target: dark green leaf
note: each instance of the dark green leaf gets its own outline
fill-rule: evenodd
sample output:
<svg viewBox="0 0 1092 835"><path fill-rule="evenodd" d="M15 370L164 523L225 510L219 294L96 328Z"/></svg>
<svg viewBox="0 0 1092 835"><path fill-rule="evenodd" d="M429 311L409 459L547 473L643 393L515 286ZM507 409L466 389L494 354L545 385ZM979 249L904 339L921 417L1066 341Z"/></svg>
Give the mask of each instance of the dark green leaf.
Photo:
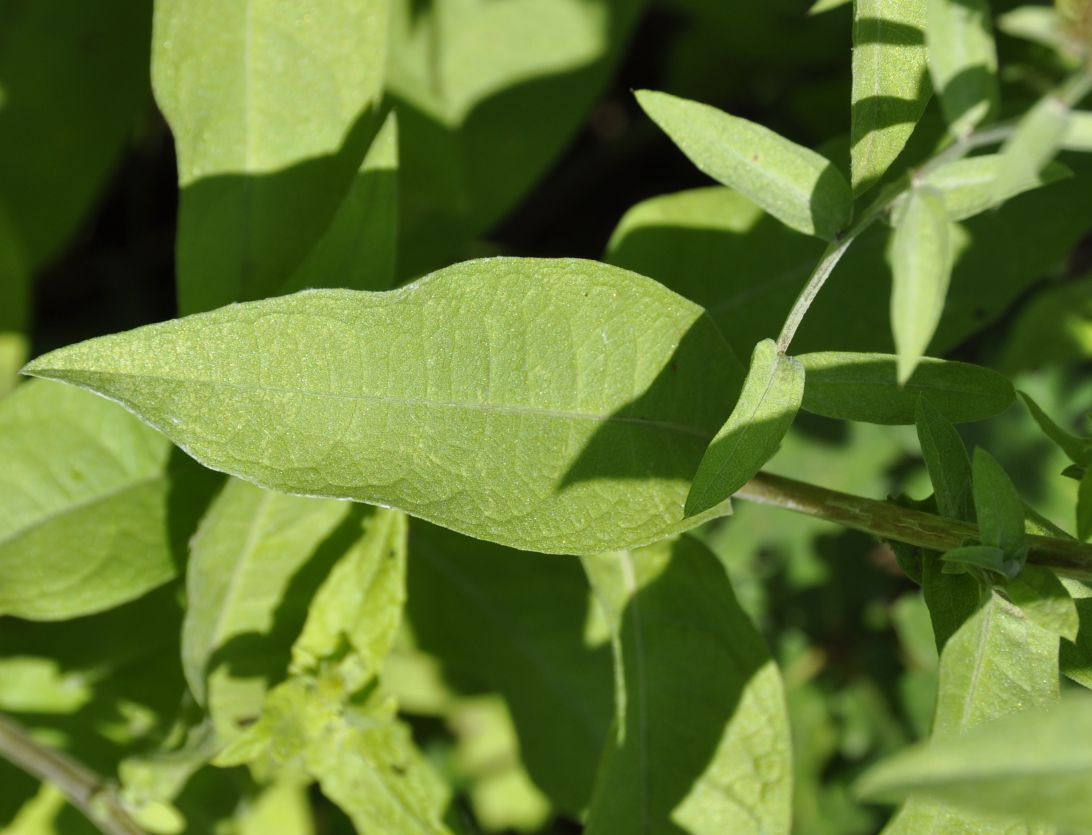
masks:
<svg viewBox="0 0 1092 835"><path fill-rule="evenodd" d="M1092 467L1092 438L1083 438L1073 435L1062 428L1047 415L1030 396L1024 392L1018 392L1038 425L1045 435L1058 445L1075 464L1084 467Z"/></svg>
<svg viewBox="0 0 1092 835"><path fill-rule="evenodd" d="M1077 537L1082 540L1087 540L1092 537L1092 469L1086 470L1079 483L1076 514L1077 520Z"/></svg>
<svg viewBox="0 0 1092 835"><path fill-rule="evenodd" d="M950 550L941 555L945 565L944 572L949 573L960 573L955 567L969 566L997 574L1007 579L1014 575L1010 572L1012 567L1005 554L1001 549L993 546L970 545ZM1015 570L1020 570L1018 565Z"/></svg>
<svg viewBox="0 0 1092 835"><path fill-rule="evenodd" d="M1024 505L1009 477L996 459L983 449L976 447L973 458L973 492L980 537L983 543L1001 549L1007 557L1022 559L1022 552L1026 550L1024 520Z"/></svg>
<svg viewBox="0 0 1092 835"><path fill-rule="evenodd" d="M916 407L915 424L920 445L934 490L938 509L941 515L948 518L966 521L974 521L971 464L963 441L953 426L935 406L925 397L920 397Z"/></svg>

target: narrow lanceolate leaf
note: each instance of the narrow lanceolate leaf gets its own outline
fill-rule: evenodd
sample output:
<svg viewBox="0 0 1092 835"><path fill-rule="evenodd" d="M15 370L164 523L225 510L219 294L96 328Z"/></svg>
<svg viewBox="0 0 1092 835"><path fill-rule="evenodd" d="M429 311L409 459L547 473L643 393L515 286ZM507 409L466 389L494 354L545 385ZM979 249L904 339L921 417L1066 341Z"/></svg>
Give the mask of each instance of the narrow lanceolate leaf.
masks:
<svg viewBox="0 0 1092 835"><path fill-rule="evenodd" d="M1070 111L1067 127L1062 139L1062 148L1075 151L1092 151L1092 112Z"/></svg>
<svg viewBox="0 0 1092 835"><path fill-rule="evenodd" d="M1024 505L1009 477L996 459L983 449L976 447L973 459L973 493L981 540L984 544L998 547L1009 557L1017 556L1025 546Z"/></svg>
<svg viewBox="0 0 1092 835"><path fill-rule="evenodd" d="M974 521L971 463L963 441L951 423L926 397L920 397L916 407L915 423L919 442L933 487L938 509L941 515L948 518L965 521Z"/></svg>
<svg viewBox="0 0 1092 835"><path fill-rule="evenodd" d="M844 177L830 161L813 151L798 145L759 125L703 104L652 91L638 91L636 95L642 108L699 169L714 179L739 191L791 228L829 240L836 236L847 224L852 210L852 193Z"/></svg>
<svg viewBox="0 0 1092 835"><path fill-rule="evenodd" d="M61 349L28 365L27 373L66 380L122 402L206 465L278 490L306 495L345 498L395 507L479 538L550 553L595 553L620 544L645 544L701 521L682 515L689 483L709 442L728 416L739 389L739 364L712 321L696 306L648 279L605 265L574 260L489 259L450 267L400 290L381 293L325 290L234 306Z"/></svg>
<svg viewBox="0 0 1092 835"><path fill-rule="evenodd" d="M937 192L942 200L947 218L952 221L964 220L994 207L1003 202L1024 192L1047 185L1072 176L1072 171L1059 163L1052 163L1025 179L1007 182L1005 193L999 193L999 184L1003 163L1001 154L987 154L953 161L929 172L921 178L921 184ZM906 200L899 200L895 205L896 217L903 208Z"/></svg>
<svg viewBox="0 0 1092 835"><path fill-rule="evenodd" d="M354 541L359 521L348 519L353 507L343 502L295 497L264 490L239 480L230 479L207 513L193 541L187 572L188 605L182 632L182 661L188 684L197 701L208 710L220 738L226 741L258 716L269 684L285 677L292 644L303 623L315 590L334 560Z"/></svg>
<svg viewBox="0 0 1092 835"><path fill-rule="evenodd" d="M945 643L941 655L938 698L933 725L933 744L960 737L972 729L998 718L1031 707L1041 708L1054 703L1058 697L1058 638L1029 620L1013 605L993 591ZM928 797L911 797L884 831L885 835L915 835L922 832L973 832L988 835L1010 835L1014 821L1006 815L977 812L972 815ZM1048 835L1049 830L1031 828L1036 835ZM867 781L861 788L869 790Z"/></svg>
<svg viewBox="0 0 1092 835"><path fill-rule="evenodd" d="M1010 406L1016 396L1011 383L1002 375L980 366L928 358L922 360L908 381L900 385L896 375L896 359L893 355L846 352L821 352L801 355L797 358L805 367L807 382L801 407L807 411L833 418L884 424L914 424L917 399L924 395L949 422L964 422L982 420L1002 412Z"/></svg>
<svg viewBox="0 0 1092 835"><path fill-rule="evenodd" d="M0 613L38 620L66 619L107 609L139 596L175 577L183 561L184 542L201 512L201 491L206 485L191 463L172 459L171 444L120 407L77 390L44 383L22 385L0 401L0 577Z"/></svg>
<svg viewBox="0 0 1092 835"><path fill-rule="evenodd" d="M1069 117L1069 106L1058 96L1052 94L1044 97L1023 117L1013 133L1005 143L999 155L999 171L995 183L995 197L999 202L1022 183L1035 179L1060 150L1067 132Z"/></svg>
<svg viewBox="0 0 1092 835"><path fill-rule="evenodd" d="M1033 708L983 725L962 736L939 738L928 746L917 746L881 763L866 774L857 786L865 797L890 800L914 795L966 811L968 821L981 812L991 817L1006 814L1015 819L1024 818L1059 827L1066 832L1092 832L1092 748L1076 741L1087 739L1092 732L1092 697L1074 693L1051 710Z"/></svg>
<svg viewBox="0 0 1092 835"><path fill-rule="evenodd" d="M990 10L986 0L927 0L926 39L930 72L951 132L956 136L965 136L995 111L998 103L997 59L990 18Z"/></svg>
<svg viewBox="0 0 1092 835"><path fill-rule="evenodd" d="M852 77L851 168L853 191L859 193L879 179L902 150L924 109L930 94L924 31L927 0L855 0L854 11Z"/></svg>
<svg viewBox="0 0 1092 835"><path fill-rule="evenodd" d="M890 253L893 272L893 282L890 309L892 330L897 352L897 379L900 385L906 383L927 349L942 314L951 274L951 261L949 225L943 201L937 193L925 188L914 188L896 223Z"/></svg>
<svg viewBox="0 0 1092 835"><path fill-rule="evenodd" d="M1092 438L1083 438L1072 434L1061 427L1043 411L1031 397L1024 392L1020 392L1020 396L1043 433L1062 449L1074 464L1084 467L1092 467Z"/></svg>
<svg viewBox="0 0 1092 835"><path fill-rule="evenodd" d="M796 416L804 391L804 369L798 361L779 353L774 341L766 339L756 345L742 391L729 419L716 435L702 459L686 500L685 513L690 516L699 514L722 503L747 482L774 455Z"/></svg>
<svg viewBox="0 0 1092 835"><path fill-rule="evenodd" d="M686 536L671 544L660 544L635 553L615 552L584 560L591 582L616 633L617 717L599 768L599 778L587 820L588 835L681 831L701 835L730 831L744 833L788 833L790 825L791 793L790 737L781 679L759 635L739 606L722 565L705 546Z"/></svg>
<svg viewBox="0 0 1092 835"><path fill-rule="evenodd" d="M181 190L177 258L180 309L185 313L211 309L236 300L261 298L275 292L303 261L329 225L354 180L376 125L374 115L383 87L388 21L388 0L340 0L320 4L296 5L263 0L226 4L213 0L159 0L155 6L152 76L156 99L174 133Z"/></svg>
<svg viewBox="0 0 1092 835"><path fill-rule="evenodd" d="M1062 19L1053 8L1025 4L1000 15L997 19L998 29L1008 35L1036 42L1052 48L1066 50L1073 46L1073 38L1067 31Z"/></svg>
<svg viewBox="0 0 1092 835"><path fill-rule="evenodd" d="M1079 627L1078 611L1074 600L1060 580L1050 569L1030 565L1024 567L1018 576L1006 585L1005 592L1027 617L1044 629L1072 641L1076 640Z"/></svg>

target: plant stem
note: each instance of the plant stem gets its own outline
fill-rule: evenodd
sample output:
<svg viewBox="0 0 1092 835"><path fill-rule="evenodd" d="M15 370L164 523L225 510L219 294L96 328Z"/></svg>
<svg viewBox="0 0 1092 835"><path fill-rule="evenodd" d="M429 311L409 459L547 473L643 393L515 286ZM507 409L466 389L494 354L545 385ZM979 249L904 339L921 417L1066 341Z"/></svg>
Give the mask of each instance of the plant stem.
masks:
<svg viewBox="0 0 1092 835"><path fill-rule="evenodd" d="M35 741L20 725L10 718L0 714L0 755L24 771L44 782L49 782L62 792L70 803L87 817L104 835L144 835L143 831L129 817L114 792L102 778L80 763Z"/></svg>
<svg viewBox="0 0 1092 835"><path fill-rule="evenodd" d="M736 493L737 498L761 504L778 507L833 522L845 527L932 550L944 551L961 546L969 540L979 540L978 530L975 525L906 508L890 503L855 496L766 473L760 473ZM1076 540L1029 535L1027 539L1030 547L1028 562L1050 568L1063 575L1080 579L1092 579L1092 547Z"/></svg>

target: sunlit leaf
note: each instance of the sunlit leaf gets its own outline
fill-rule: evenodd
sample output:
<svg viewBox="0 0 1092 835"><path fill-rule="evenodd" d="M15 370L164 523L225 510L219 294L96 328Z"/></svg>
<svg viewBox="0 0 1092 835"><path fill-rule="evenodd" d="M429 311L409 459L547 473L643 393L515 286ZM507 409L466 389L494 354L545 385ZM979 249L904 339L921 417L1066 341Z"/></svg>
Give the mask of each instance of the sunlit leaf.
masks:
<svg viewBox="0 0 1092 835"><path fill-rule="evenodd" d="M1005 586L1005 592L1027 617L1044 629L1072 641L1076 640L1079 628L1078 612L1074 600L1053 572L1043 567L1029 565L1024 567L1020 574Z"/></svg>
<svg viewBox="0 0 1092 835"><path fill-rule="evenodd" d="M1067 122L1067 126L1062 138L1061 147L1068 150L1079 151L1092 151L1092 112L1071 111Z"/></svg>
<svg viewBox="0 0 1092 835"><path fill-rule="evenodd" d="M846 5L850 4L853 0L818 0L809 8L808 15L816 15Z"/></svg>
<svg viewBox="0 0 1092 835"><path fill-rule="evenodd" d="M277 489L306 495L351 498L398 508L479 538L546 552L590 553L628 543L648 543L703 520L683 518L685 496L704 450L727 416L739 390L738 362L704 311L645 278L589 261L494 259L457 265L391 293L316 291L226 308L60 349L31 363L27 373L68 380L123 402L205 464Z"/></svg>
<svg viewBox="0 0 1092 835"><path fill-rule="evenodd" d="M1050 94L1042 98L1021 120L1003 146L999 155L998 172L994 185L995 198L1000 201L1017 189L1021 183L1034 180L1060 150L1068 130L1069 107L1060 97Z"/></svg>
<svg viewBox="0 0 1092 835"><path fill-rule="evenodd" d="M957 136L965 136L994 112L998 105L997 59L990 18L990 10L986 0L928 0L925 32L929 58L929 69L951 132Z"/></svg>

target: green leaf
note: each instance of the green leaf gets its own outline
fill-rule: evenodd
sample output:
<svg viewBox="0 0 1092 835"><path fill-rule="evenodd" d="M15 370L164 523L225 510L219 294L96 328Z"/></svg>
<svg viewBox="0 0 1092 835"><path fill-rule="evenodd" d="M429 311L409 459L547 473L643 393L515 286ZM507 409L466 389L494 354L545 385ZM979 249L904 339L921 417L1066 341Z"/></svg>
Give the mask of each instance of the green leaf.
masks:
<svg viewBox="0 0 1092 835"><path fill-rule="evenodd" d="M571 260L492 259L453 266L402 289L385 293L321 290L232 307L75 345L37 359L26 371L92 388L129 406L203 463L274 489L392 506L479 538L550 553L594 553L610 547L651 542L704 520L683 518L690 478L739 390L738 364L713 322L699 308L643 277L596 263Z"/></svg>
<svg viewBox="0 0 1092 835"><path fill-rule="evenodd" d="M1087 540L1092 537L1092 468L1085 471L1079 483L1076 513L1077 521L1076 529L1078 539Z"/></svg>
<svg viewBox="0 0 1092 835"><path fill-rule="evenodd" d="M1007 579L1011 577L1009 562L1006 558L1004 551L994 546L980 546L973 545L956 548L943 553L942 558L946 565L944 570L948 572L956 563L960 566L970 566L995 573ZM950 573L959 573L954 570Z"/></svg>
<svg viewBox="0 0 1092 835"><path fill-rule="evenodd" d="M1092 832L1092 806L1087 801L1092 788L1092 755L1088 746L1074 743L1092 733L1092 698L1074 694L1050 710L1034 708L987 723L961 736L944 737L903 752L875 766L861 778L858 787L863 797L890 800L913 795L949 804L970 814L1003 815L1030 819L1057 826L1069 832Z"/></svg>
<svg viewBox="0 0 1092 835"><path fill-rule="evenodd" d="M814 15L819 14L842 6L851 4L852 0L818 0L809 8L808 15Z"/></svg>
<svg viewBox="0 0 1092 835"><path fill-rule="evenodd" d="M1032 416L1044 434L1058 446L1076 464L1083 467L1092 467L1092 438L1082 438L1067 432L1049 417L1027 393L1020 391L1020 395Z"/></svg>
<svg viewBox="0 0 1092 835"><path fill-rule="evenodd" d="M18 381L18 371L28 358L29 292L30 276L26 259L13 222L4 206L0 202L0 398L8 393Z"/></svg>
<svg viewBox="0 0 1092 835"><path fill-rule="evenodd" d="M160 0L155 11L151 77L157 101L174 134L181 191L177 246L179 308L185 313L211 309L236 300L262 298L275 292L304 260L329 225L354 180L377 122L375 111L382 91L388 26L387 0L344 0L306 8L262 0L226 7L215 0ZM345 281L345 275L332 275L324 281Z"/></svg>
<svg viewBox="0 0 1092 835"><path fill-rule="evenodd" d="M520 758L531 778L559 809L576 818L587 808L595 778L596 764L605 742L612 715L612 671L606 634L593 642L587 628L599 611L578 562L484 543L417 521L411 530L406 620L421 649L438 659L452 682L477 691L500 693L507 705L517 734Z"/></svg>
<svg viewBox="0 0 1092 835"><path fill-rule="evenodd" d="M830 240L843 230L852 213L852 194L843 176L830 161L815 152L791 142L766 128L742 118L733 116L706 105L654 91L637 91L636 96L642 108L700 170L719 182L738 190L789 227L801 232Z"/></svg>
<svg viewBox="0 0 1092 835"><path fill-rule="evenodd" d="M832 418L884 424L914 424L917 399L924 395L948 421L959 422L983 420L1007 409L1016 398L1011 383L1001 375L983 367L957 362L923 358L906 384L899 385L896 376L896 358L890 355L843 352L801 354L798 358L805 368L807 383L802 404L804 410Z"/></svg>
<svg viewBox="0 0 1092 835"><path fill-rule="evenodd" d="M1005 588L1006 593L1028 618L1046 630L1072 641L1076 640L1079 628L1078 612L1074 601L1062 583L1052 571L1042 567L1029 565L1024 567L1018 576L1009 582Z"/></svg>
<svg viewBox="0 0 1092 835"><path fill-rule="evenodd" d="M1061 673L1086 688L1092 689L1092 587L1078 581L1066 579L1061 581L1073 598L1077 612L1079 623L1077 635L1071 640L1061 640L1059 660Z"/></svg>
<svg viewBox="0 0 1092 835"><path fill-rule="evenodd" d="M924 30L927 0L855 0L854 11L852 72L851 163L853 192L859 194L880 179L902 150L922 114L930 96Z"/></svg>
<svg viewBox="0 0 1092 835"><path fill-rule="evenodd" d="M1069 280L1047 285L1020 307L1007 333L1000 365L1009 374L1040 369L1048 365L1063 367L1092 358L1092 273L1076 280Z"/></svg>
<svg viewBox="0 0 1092 835"><path fill-rule="evenodd" d="M1067 150L1078 151L1092 151L1092 112L1071 111L1068 118L1066 130L1062 138L1061 147Z"/></svg>
<svg viewBox="0 0 1092 835"><path fill-rule="evenodd" d="M943 202L938 194L925 188L913 188L903 210L897 219L891 246L893 283L890 307L892 331L897 351L897 380L900 385L906 384L931 341L943 311L951 273L951 247L949 237L949 223Z"/></svg>
<svg viewBox="0 0 1092 835"><path fill-rule="evenodd" d="M973 502L971 463L962 439L952 425L927 397L920 397L916 406L915 423L919 442L934 491L940 515L952 519L967 521L975 521Z"/></svg>
<svg viewBox="0 0 1092 835"><path fill-rule="evenodd" d="M997 58L990 20L990 11L986 0L928 0L927 8L926 35L930 73L951 133L959 138L965 136L996 111L998 104Z"/></svg>
<svg viewBox="0 0 1092 835"><path fill-rule="evenodd" d="M921 177L920 183L939 193L948 219L952 221L964 220L992 208L1003 202L1024 192L1047 185L1072 176L1072 171L1059 163L1051 163L1025 180L1008 181L1006 188L1010 189L1002 194L998 194L998 183L1001 178L1003 160L1000 154L987 154L953 161L945 164ZM896 215L902 210L905 200L898 200L895 205Z"/></svg>
<svg viewBox="0 0 1092 835"><path fill-rule="evenodd" d="M58 620L101 611L133 599L171 580L179 571L185 540L201 512L207 480L190 464L176 460L166 439L114 404L75 389L36 382L20 387L0 401L0 495L5 496L0 506L0 613L37 620Z"/></svg>
<svg viewBox="0 0 1092 835"><path fill-rule="evenodd" d="M706 547L687 536L674 543L657 545L636 553L618 552L585 559L585 567L616 635L617 713L613 735L604 753L586 828L589 834L632 832L669 832L678 828L695 835L724 832L725 820L740 832L787 833L790 827L791 767L789 730L780 676L756 630L739 607L723 567ZM702 699L694 699L695 681L701 681Z"/></svg>
<svg viewBox="0 0 1092 835"><path fill-rule="evenodd" d="M687 497L685 508L686 515L693 516L717 506L729 498L752 477L775 453L797 414L804 391L804 368L797 360L780 353L772 340L764 340L756 345L740 397L727 421L714 438L701 461Z"/></svg>
<svg viewBox="0 0 1092 835"><path fill-rule="evenodd" d="M942 651L946 643L981 606L984 599L985 588L972 573L953 574L945 571L946 565L939 555L926 554L922 565L922 584L923 596L928 608L938 651Z"/></svg>
<svg viewBox="0 0 1092 835"><path fill-rule="evenodd" d="M190 691L211 716L219 737L226 742L257 717L270 683L280 680L287 672L291 646L304 622L316 588L334 561L352 544L359 531L359 518L345 502L294 497L268 491L236 479L230 479L205 516L192 543L187 575L188 604L182 634L182 661Z"/></svg>
<svg viewBox="0 0 1092 835"><path fill-rule="evenodd" d="M997 19L998 29L1008 35L1038 43L1052 48L1069 49L1072 44L1072 38L1066 31L1062 20L1054 9L1048 7L1027 5L1018 7L1001 15Z"/></svg>
<svg viewBox="0 0 1092 835"><path fill-rule="evenodd" d="M1012 134L1005 142L999 155L998 172L994 185L995 197L999 202L1019 188L1020 184L1034 180L1060 150L1068 128L1069 106L1059 97L1052 94L1043 97L1020 121Z"/></svg>
<svg viewBox="0 0 1092 835"><path fill-rule="evenodd" d="M976 448L973 457L973 492L980 537L983 543L999 548L1009 557L1019 557L1026 549L1024 518L1024 504L1007 474L995 458L981 448Z"/></svg>

